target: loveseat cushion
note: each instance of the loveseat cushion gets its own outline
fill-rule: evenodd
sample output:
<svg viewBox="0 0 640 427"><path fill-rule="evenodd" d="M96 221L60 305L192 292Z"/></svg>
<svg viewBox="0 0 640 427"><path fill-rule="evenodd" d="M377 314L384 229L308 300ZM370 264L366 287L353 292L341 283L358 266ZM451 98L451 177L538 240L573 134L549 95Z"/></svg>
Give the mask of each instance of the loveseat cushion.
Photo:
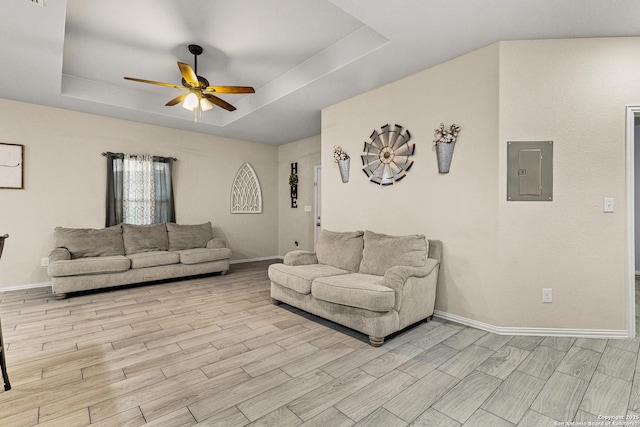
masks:
<svg viewBox="0 0 640 427"><path fill-rule="evenodd" d="M53 277L72 276L98 274L114 273L126 271L130 268L131 262L129 258L121 255L115 256L103 256L92 258L82 258L63 261L57 261L49 265L48 270L48 274Z"/></svg>
<svg viewBox="0 0 640 427"><path fill-rule="evenodd" d="M173 223L166 223L167 233L168 233L169 251L175 251L196 248L206 248L207 242L213 238L212 226L210 222L197 225L181 225Z"/></svg>
<svg viewBox="0 0 640 427"><path fill-rule="evenodd" d="M320 277L340 275L351 273L347 270L341 269L328 265L320 264L316 264L301 266L293 266L278 263L269 266L268 274L271 281L281 286L292 290L302 294L310 294L313 280Z"/></svg>
<svg viewBox="0 0 640 427"><path fill-rule="evenodd" d="M231 256L231 250L227 248L210 249L204 248L197 248L191 249L182 250L178 252L181 264L196 264L227 259Z"/></svg>
<svg viewBox="0 0 640 427"><path fill-rule="evenodd" d="M122 224L123 229L122 233L125 251L126 255L144 252L157 251L166 251L170 248L165 223L158 223L147 225L138 225Z"/></svg>
<svg viewBox="0 0 640 427"><path fill-rule="evenodd" d="M122 229L121 225L101 229L56 227L54 231L55 246L67 249L70 253L72 259L91 257L124 255L124 248L122 236Z"/></svg>
<svg viewBox="0 0 640 427"><path fill-rule="evenodd" d="M316 255L319 263L328 265L353 272L357 272L361 263L363 247L363 231L347 232L335 232L326 230L322 230L319 236L316 246Z"/></svg>
<svg viewBox="0 0 640 427"><path fill-rule="evenodd" d="M126 256L131 260L131 268L134 269L151 267L156 266L176 264L180 262L180 253L164 251L150 251L148 252L143 252L131 254Z"/></svg>
<svg viewBox="0 0 640 427"><path fill-rule="evenodd" d="M394 266L403 266L420 267L425 266L428 254L428 243L424 235L392 236L366 231L364 233L364 247L362 260L359 267L359 272L365 274L370 274L379 276L383 276L388 269Z"/></svg>
<svg viewBox="0 0 640 427"><path fill-rule="evenodd" d="M382 277L374 275L355 273L343 275L319 278L313 281L311 294L316 299L346 306L355 307L378 312L387 312L393 309L395 301L395 293L392 289L382 285Z"/></svg>

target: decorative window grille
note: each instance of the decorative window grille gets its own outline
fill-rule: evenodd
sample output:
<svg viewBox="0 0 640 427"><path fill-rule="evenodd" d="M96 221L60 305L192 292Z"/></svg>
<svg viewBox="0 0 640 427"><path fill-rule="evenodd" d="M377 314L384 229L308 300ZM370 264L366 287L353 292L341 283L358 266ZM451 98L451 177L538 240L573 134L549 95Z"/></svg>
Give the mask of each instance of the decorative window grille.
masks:
<svg viewBox="0 0 640 427"><path fill-rule="evenodd" d="M231 198L231 213L262 213L262 198L260 185L256 173L249 163L246 161L238 171L233 182Z"/></svg>

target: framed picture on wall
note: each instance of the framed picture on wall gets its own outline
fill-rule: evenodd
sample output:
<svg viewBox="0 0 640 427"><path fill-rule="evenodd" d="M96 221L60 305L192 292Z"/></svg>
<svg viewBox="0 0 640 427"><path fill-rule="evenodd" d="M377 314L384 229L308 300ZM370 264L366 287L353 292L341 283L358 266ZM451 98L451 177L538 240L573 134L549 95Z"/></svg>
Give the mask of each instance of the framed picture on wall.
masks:
<svg viewBox="0 0 640 427"><path fill-rule="evenodd" d="M0 189L23 189L23 152L24 146L17 144L0 143Z"/></svg>

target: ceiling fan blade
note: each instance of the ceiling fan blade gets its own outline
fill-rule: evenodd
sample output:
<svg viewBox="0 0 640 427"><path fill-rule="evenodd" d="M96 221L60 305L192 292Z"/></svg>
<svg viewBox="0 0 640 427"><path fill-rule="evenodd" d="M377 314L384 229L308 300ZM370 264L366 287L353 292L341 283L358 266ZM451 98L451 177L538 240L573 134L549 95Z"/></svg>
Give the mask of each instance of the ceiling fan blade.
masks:
<svg viewBox="0 0 640 427"><path fill-rule="evenodd" d="M190 93L184 93L174 98L165 104L165 106L173 106L178 104L184 101L185 99L189 94Z"/></svg>
<svg viewBox="0 0 640 427"><path fill-rule="evenodd" d="M168 87L170 87L183 90L187 90L189 89L185 87L168 83L154 81L129 77L124 77L124 79L139 82L157 85Z"/></svg>
<svg viewBox="0 0 640 427"><path fill-rule="evenodd" d="M251 93L255 93L255 89L253 87L243 86L208 86L203 91L224 94L222 93L232 94Z"/></svg>
<svg viewBox="0 0 640 427"><path fill-rule="evenodd" d="M200 83L195 73L190 65L181 62L177 62L182 76L187 83L193 87L199 87Z"/></svg>
<svg viewBox="0 0 640 427"><path fill-rule="evenodd" d="M208 100L212 103L220 107L229 111L235 111L236 107L217 97L213 95L206 93L202 93L203 99L204 98Z"/></svg>

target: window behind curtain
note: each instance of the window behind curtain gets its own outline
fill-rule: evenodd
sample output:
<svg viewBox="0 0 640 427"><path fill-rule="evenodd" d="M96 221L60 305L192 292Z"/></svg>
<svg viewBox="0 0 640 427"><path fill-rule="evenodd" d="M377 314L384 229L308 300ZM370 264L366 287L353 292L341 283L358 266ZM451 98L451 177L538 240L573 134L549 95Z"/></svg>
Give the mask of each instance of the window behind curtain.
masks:
<svg viewBox="0 0 640 427"><path fill-rule="evenodd" d="M141 155L133 155L118 153L107 153L107 190L106 213L106 227L122 223L143 225L164 222L175 222L175 214L171 173L173 159Z"/></svg>

